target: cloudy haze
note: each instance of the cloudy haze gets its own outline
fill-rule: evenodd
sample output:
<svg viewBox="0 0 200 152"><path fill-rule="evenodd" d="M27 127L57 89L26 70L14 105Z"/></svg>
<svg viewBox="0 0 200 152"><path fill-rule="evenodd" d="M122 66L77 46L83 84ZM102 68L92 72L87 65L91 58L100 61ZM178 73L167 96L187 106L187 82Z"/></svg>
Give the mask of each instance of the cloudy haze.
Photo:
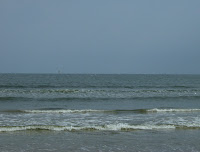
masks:
<svg viewBox="0 0 200 152"><path fill-rule="evenodd" d="M0 0L0 73L57 73L59 69L63 73L151 73L149 74L160 73L178 74L185 73L200 74L200 0L100 0L4 0Z"/></svg>

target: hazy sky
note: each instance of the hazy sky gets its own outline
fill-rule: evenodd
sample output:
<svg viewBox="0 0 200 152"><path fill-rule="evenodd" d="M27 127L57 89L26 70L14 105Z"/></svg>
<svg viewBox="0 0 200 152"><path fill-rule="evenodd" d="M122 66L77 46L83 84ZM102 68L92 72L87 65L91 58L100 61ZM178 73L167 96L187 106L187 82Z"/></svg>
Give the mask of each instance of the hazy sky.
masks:
<svg viewBox="0 0 200 152"><path fill-rule="evenodd" d="M165 73L174 74L187 73L200 74L200 0L0 0L0 73L55 73L59 70L64 73L148 73L152 74L157 73Z"/></svg>

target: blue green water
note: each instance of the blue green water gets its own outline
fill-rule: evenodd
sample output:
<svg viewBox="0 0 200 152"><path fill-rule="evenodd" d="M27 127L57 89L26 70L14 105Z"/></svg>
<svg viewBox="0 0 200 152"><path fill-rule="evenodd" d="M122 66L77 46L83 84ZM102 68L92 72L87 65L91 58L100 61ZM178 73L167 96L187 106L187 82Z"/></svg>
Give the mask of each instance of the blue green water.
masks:
<svg viewBox="0 0 200 152"><path fill-rule="evenodd" d="M83 75L73 74L69 75L61 74L0 74L0 148L4 151L104 151L200 151L199 141L200 137L200 75Z"/></svg>

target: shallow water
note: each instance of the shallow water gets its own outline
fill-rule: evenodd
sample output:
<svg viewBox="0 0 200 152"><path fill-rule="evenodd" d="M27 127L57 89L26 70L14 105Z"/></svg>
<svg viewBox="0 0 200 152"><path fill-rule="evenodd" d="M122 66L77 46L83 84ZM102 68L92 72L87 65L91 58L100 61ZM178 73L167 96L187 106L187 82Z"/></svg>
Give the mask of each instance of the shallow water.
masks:
<svg viewBox="0 0 200 152"><path fill-rule="evenodd" d="M199 142L200 130L167 130L161 131L142 131L126 132L98 131L90 132L92 131L70 132L60 132L38 131L12 132L13 133L1 133L0 137L0 143L1 151L3 152L10 151L8 152L23 151L29 151L33 152L44 151L58 151L62 152L71 151L108 151L112 152L119 151L127 151L146 152L163 151L161 152L170 151L183 151L198 152L200 148Z"/></svg>
<svg viewBox="0 0 200 152"><path fill-rule="evenodd" d="M90 75L30 74L0 74L0 148L4 151L200 151L199 143L200 123L200 75Z"/></svg>

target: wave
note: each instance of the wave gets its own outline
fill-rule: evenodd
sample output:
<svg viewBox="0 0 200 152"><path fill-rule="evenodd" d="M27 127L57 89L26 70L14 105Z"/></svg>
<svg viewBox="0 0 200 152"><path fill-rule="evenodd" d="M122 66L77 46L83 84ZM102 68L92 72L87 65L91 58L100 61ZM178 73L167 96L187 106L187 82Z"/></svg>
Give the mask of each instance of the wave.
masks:
<svg viewBox="0 0 200 152"><path fill-rule="evenodd" d="M26 86L20 85L0 85L0 88L28 88Z"/></svg>
<svg viewBox="0 0 200 152"><path fill-rule="evenodd" d="M36 96L30 97L18 97L12 96L8 97L7 96L3 97L0 97L0 101L41 101L50 102L65 101L95 101L110 100L116 100L131 99L129 98L121 98L105 97L57 97L59 98L53 97L34 97Z"/></svg>
<svg viewBox="0 0 200 152"><path fill-rule="evenodd" d="M181 89L185 89L196 88L195 86L181 85L134 85L130 84L122 85L117 84L103 85L97 84L99 85L82 84L76 84L72 85L66 84L54 84L56 85L48 84L23 84L2 84L1 86L0 84L0 88L33 88L66 88L82 89L93 88L108 88L113 89L111 88L118 89L122 88L131 89L138 89L136 88L143 89L163 89L168 88Z"/></svg>
<svg viewBox="0 0 200 152"><path fill-rule="evenodd" d="M1 89L0 92L3 93L42 93L60 93L64 94L73 93L100 93L104 92L108 93L112 92L113 93L174 93L195 93L193 94L200 92L200 90L198 89L172 89L168 88L160 89L153 88L145 89L139 89L141 88L135 89L123 89L123 86L122 89L117 89L119 88L113 89L106 89L100 88L96 89L88 88L61 88L48 88L40 89L36 88L32 89L31 88L27 89L19 88L21 89Z"/></svg>
<svg viewBox="0 0 200 152"><path fill-rule="evenodd" d="M200 126L198 125L176 125L145 125L147 124L141 125L132 125L120 123L118 124L111 124L99 126L63 126L45 125L39 125L21 126L0 126L0 132L5 132L22 131L26 131L30 130L37 131L41 130L54 131L67 131L71 132L78 131L125 131L144 130L160 130L179 129L200 129Z"/></svg>
<svg viewBox="0 0 200 152"><path fill-rule="evenodd" d="M143 96L133 97L115 97L111 96L97 97L67 97L51 98L42 98L38 100L47 101L72 101L76 100L81 101L105 101L109 100L111 101L116 100L114 101L129 100L150 100L148 101L157 100L161 101L166 100L175 100L173 99L185 100L194 99L192 100L200 99L200 96L195 95L192 95L188 96L151 96L147 97Z"/></svg>
<svg viewBox="0 0 200 152"><path fill-rule="evenodd" d="M156 108L152 109L136 109L130 110L122 109L110 110L106 110L88 109L59 109L52 108L48 109L44 109L26 110L8 110L2 111L0 112L15 113L33 113L49 114L54 113L52 114L76 113L108 113L112 114L127 113L137 113L142 114L155 113L168 112L166 113L174 112L178 113L179 112L183 113L186 112L200 112L200 109L167 109L160 109Z"/></svg>
<svg viewBox="0 0 200 152"><path fill-rule="evenodd" d="M148 112L200 112L200 109L158 109L157 108L153 109L145 110Z"/></svg>
<svg viewBox="0 0 200 152"><path fill-rule="evenodd" d="M94 112L92 113L106 112L105 110L94 110L90 109L78 110L71 110L59 109L57 110L21 110L21 112L30 113L87 113Z"/></svg>
<svg viewBox="0 0 200 152"><path fill-rule="evenodd" d="M80 91L85 92L87 91L84 91L76 89L2 89L4 90L0 90L1 93L36 93L40 94L51 93L67 93L65 94L70 93L82 92Z"/></svg>
<svg viewBox="0 0 200 152"><path fill-rule="evenodd" d="M45 114L52 114L50 113L55 114L74 113L104 113L109 112L113 112L116 110L101 110L85 109L78 110L68 109L57 109L51 108L53 109L49 109L33 110L5 110L0 112L13 113L34 113L32 114L36 113L35 114L39 113L43 114L47 113Z"/></svg>
<svg viewBox="0 0 200 152"><path fill-rule="evenodd" d="M14 84L12 85L0 85L0 88L11 88L15 89L20 88L18 89L23 88L63 88L67 86L50 85L20 85Z"/></svg>
<svg viewBox="0 0 200 152"><path fill-rule="evenodd" d="M121 109L117 110L102 110L86 109L77 110L69 109L48 109L50 110L46 109L48 110L15 110L11 112L14 112L30 113L59 113L57 114L62 113L110 113L114 114L118 113L122 113L126 112L127 113L148 113L148 110L144 109L128 110L122 110L124 109L120 110ZM8 111L10 112L12 111Z"/></svg>
<svg viewBox="0 0 200 152"><path fill-rule="evenodd" d="M41 130L58 131L96 131L123 131L140 130L151 130L168 129L175 129L176 127L172 125L137 125L119 124L108 124L110 125L94 126L82 126L50 126L52 125L44 126L40 125L26 126L0 126L0 132L5 132L18 131L35 130Z"/></svg>
<svg viewBox="0 0 200 152"><path fill-rule="evenodd" d="M21 97L0 97L0 101L24 101L33 100L33 98Z"/></svg>
<svg viewBox="0 0 200 152"><path fill-rule="evenodd" d="M92 102L99 101L110 101L133 100L139 100L152 101L156 101L173 100L191 100L191 99L195 100L200 99L200 96L194 95L191 95L187 96L151 96L147 97L143 96L135 97L117 97L111 96L91 97L87 96L73 97L45 97L47 96L41 97L34 96L32 97L25 97L21 96L17 97L13 96L8 96L0 97L0 101L43 101L48 102L71 101L89 101L87 102L92 101Z"/></svg>

